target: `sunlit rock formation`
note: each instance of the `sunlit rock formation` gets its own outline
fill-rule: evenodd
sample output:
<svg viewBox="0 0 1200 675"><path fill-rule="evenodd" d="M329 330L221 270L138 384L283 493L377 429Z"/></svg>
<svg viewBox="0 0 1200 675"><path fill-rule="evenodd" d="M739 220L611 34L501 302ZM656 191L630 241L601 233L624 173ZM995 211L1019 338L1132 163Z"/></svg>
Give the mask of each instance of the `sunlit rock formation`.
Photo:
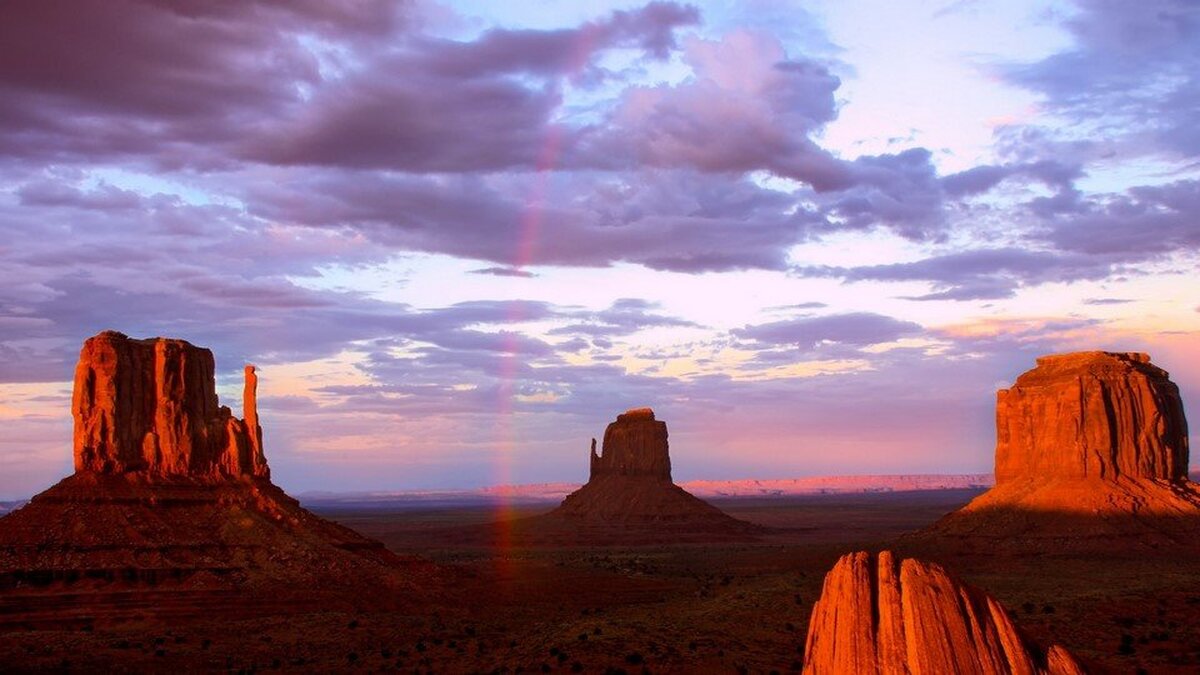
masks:
<svg viewBox="0 0 1200 675"><path fill-rule="evenodd" d="M1151 364L1147 354L1094 351L1039 357L1037 367L1019 376L1012 387L997 392L996 486L923 534L996 541L1002 547L1020 547L1035 540L1059 539L1061 545L1119 547L1124 543L1158 545L1186 543L1194 539L1200 520L1200 491L1187 479L1188 433L1179 391L1165 371Z"/></svg>
<svg viewBox="0 0 1200 675"><path fill-rule="evenodd" d="M863 551L842 556L825 578L821 596L813 608L806 641L804 673L812 675L844 673L892 675L937 675L948 673L991 675L1074 675L1086 672L1073 656L1057 645L1045 650L1023 636L1001 604L989 595L955 580L940 566L912 559L898 560L890 551L882 551L877 557Z"/></svg>
<svg viewBox="0 0 1200 675"><path fill-rule="evenodd" d="M253 366L245 367L245 419L237 419L216 400L213 353L178 339L135 340L110 330L85 341L76 371L73 410L75 418L74 449L76 472L0 519L0 588L7 591L9 621L26 607L30 617L54 617L53 600L69 588L76 614L99 617L145 611L187 615L202 612L208 591L257 595L263 602L245 602L221 610L231 616L302 604L325 603L341 607L390 602L413 592L412 564L387 551L380 543L308 512L270 481L256 409L257 376Z"/></svg>
<svg viewBox="0 0 1200 675"><path fill-rule="evenodd" d="M106 331L85 341L76 370L73 397L75 471L110 474L143 471L149 474L200 477L243 476L270 477L263 451L256 409L256 376L254 366L245 366L245 419L234 418L229 408L219 404L215 388L213 353L182 340L160 338L136 340L114 331Z"/></svg>
<svg viewBox="0 0 1200 675"><path fill-rule="evenodd" d="M1021 375L1012 387L997 393L997 440L995 466L997 486L1024 480L1085 479L1152 479L1177 482L1186 479L1188 456L1187 428L1178 387L1169 380L1167 372L1151 364L1148 354L1093 351L1048 356L1037 359L1037 367Z"/></svg>

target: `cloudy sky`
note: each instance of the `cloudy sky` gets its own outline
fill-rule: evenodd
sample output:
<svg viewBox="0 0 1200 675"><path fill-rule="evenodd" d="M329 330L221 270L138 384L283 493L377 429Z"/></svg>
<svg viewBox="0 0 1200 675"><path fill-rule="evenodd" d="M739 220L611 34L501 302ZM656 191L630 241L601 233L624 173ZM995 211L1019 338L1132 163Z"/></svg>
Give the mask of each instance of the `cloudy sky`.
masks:
<svg viewBox="0 0 1200 675"><path fill-rule="evenodd" d="M215 351L222 400L240 412L240 366L258 363L267 452L278 482L292 491L432 488L585 479L588 441L624 408L649 404L670 424L676 479L991 470L994 393L1047 352L1092 348L1146 351L1179 382L1193 420L1200 396L1200 8L1188 0L720 1L708 2L392 1L12 0L0 7L0 498L29 495L70 471L70 379L81 341L102 329L185 338Z"/></svg>

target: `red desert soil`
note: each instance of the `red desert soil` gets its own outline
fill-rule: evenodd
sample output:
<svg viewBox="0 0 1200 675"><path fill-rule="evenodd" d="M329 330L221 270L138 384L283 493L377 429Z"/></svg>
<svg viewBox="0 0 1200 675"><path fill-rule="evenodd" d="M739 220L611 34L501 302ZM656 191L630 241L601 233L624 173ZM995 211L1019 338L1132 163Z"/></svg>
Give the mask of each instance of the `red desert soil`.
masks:
<svg viewBox="0 0 1200 675"><path fill-rule="evenodd" d="M331 605L324 610L277 610L273 616L243 617L232 611L246 601L236 592L198 616L165 615L146 605L124 617L29 631L10 621L0 642L0 663L57 671L66 660L70 670L271 670L273 666L316 671L396 669L443 672L540 672L543 663L554 672L571 672L576 661L584 673L619 667L627 672L790 672L801 668L809 617L826 573L845 551L887 549L899 534L919 527L968 501L975 490L720 501L719 506L734 517L778 529L752 543L648 546L545 546L502 549L446 543L438 533L493 520L497 511L482 507L424 510L316 511L381 541L401 556L417 554L438 565L439 574L424 583L421 606L387 611ZM1032 555L926 553L908 546L902 555L935 561L1005 604L1030 638L1042 645L1059 644L1084 661L1118 672L1195 673L1200 661L1200 559L1172 554ZM0 616L8 611L7 598L0 593ZM63 584L58 592L68 594L75 585Z"/></svg>
<svg viewBox="0 0 1200 675"><path fill-rule="evenodd" d="M1106 550L1077 551L1049 546L1016 552L990 545L947 547L937 538L900 538L979 496L980 489L713 500L713 508L762 528L745 540L597 545L567 539L521 540L511 519L540 516L551 508L452 506L413 509L399 502L347 508L345 502L305 503L332 525L291 502L262 476L246 475L249 443L217 442L198 429L237 429L217 406L190 422L133 447L93 448L125 471L79 473L0 522L4 552L9 579L27 578L0 590L0 669L7 671L156 672L305 670L311 672L402 670L425 672L795 672L803 669L810 615L829 571L847 551L892 549L899 556L931 562L1001 603L1031 645L1058 645L1097 671L1196 673L1200 659L1200 555L1170 543L1125 548L1120 538ZM186 436L194 459L179 463L174 458ZM45 556L27 546L41 526ZM179 476L180 466L199 467L203 476ZM462 537L470 529L493 532L488 538ZM35 518L20 515L34 507L47 510ZM147 407L139 420L159 416ZM204 567L236 568L223 574Z"/></svg>

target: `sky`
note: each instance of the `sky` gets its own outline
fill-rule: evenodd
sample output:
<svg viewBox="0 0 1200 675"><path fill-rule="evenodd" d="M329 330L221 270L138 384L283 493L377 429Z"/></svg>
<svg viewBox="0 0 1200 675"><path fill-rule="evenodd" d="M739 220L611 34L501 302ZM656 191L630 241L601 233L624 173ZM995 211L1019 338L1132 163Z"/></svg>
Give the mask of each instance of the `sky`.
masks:
<svg viewBox="0 0 1200 675"><path fill-rule="evenodd" d="M28 497L71 471L70 383L81 342L101 330L182 338L214 350L221 400L240 414L242 364L260 366L259 409L274 480L291 492L437 489L586 479L589 441L626 408L649 405L668 423L676 480L991 471L995 393L1046 353L1087 349L1146 351L1180 386L1189 417L1200 420L1200 4L1183 0L942 0L631 2L299 0L295 1L11 0L0 5L0 498Z"/></svg>

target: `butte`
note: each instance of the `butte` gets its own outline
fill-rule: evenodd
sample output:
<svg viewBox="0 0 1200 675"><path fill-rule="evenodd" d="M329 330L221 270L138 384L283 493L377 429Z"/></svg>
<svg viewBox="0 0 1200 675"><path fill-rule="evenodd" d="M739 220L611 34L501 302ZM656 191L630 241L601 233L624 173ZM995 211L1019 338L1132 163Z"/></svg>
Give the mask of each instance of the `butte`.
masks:
<svg viewBox="0 0 1200 675"><path fill-rule="evenodd" d="M813 607L806 641L804 674L845 673L892 675L940 675L946 673L989 675L1081 675L1087 671L1068 651L1056 645L1044 650L1022 634L1000 603L982 591L957 581L940 566L913 559L898 560L890 551L883 551L875 558L865 551L844 555L826 576L821 596Z"/></svg>
<svg viewBox="0 0 1200 675"><path fill-rule="evenodd" d="M1019 376L1012 387L998 391L996 415L995 487L915 536L915 540L932 539L985 549L1074 550L1117 550L1193 546L1200 529L1200 488L1188 480L1188 432L1179 390L1165 371L1153 365L1147 354L1092 351L1040 357L1035 368Z"/></svg>
<svg viewBox="0 0 1200 675"><path fill-rule="evenodd" d="M181 340L161 338L138 340L107 330L85 341L75 373L73 399L75 473L31 499L26 506L0 518L0 587L4 600L0 623L36 623L36 617L121 620L145 615L180 616L214 614L223 618L308 607L345 608L369 607L412 591L423 566L390 553L380 543L313 515L271 482L256 410L256 376L254 366L245 367L244 420L217 402L212 352Z"/></svg>
<svg viewBox="0 0 1200 675"><path fill-rule="evenodd" d="M750 538L761 530L758 526L731 517L673 483L666 422L656 419L651 408L637 408L619 415L605 430L601 452L597 455L595 438L591 444L589 481L567 497L554 511L533 519L533 529L553 532L566 541L577 540L588 543L656 543Z"/></svg>

